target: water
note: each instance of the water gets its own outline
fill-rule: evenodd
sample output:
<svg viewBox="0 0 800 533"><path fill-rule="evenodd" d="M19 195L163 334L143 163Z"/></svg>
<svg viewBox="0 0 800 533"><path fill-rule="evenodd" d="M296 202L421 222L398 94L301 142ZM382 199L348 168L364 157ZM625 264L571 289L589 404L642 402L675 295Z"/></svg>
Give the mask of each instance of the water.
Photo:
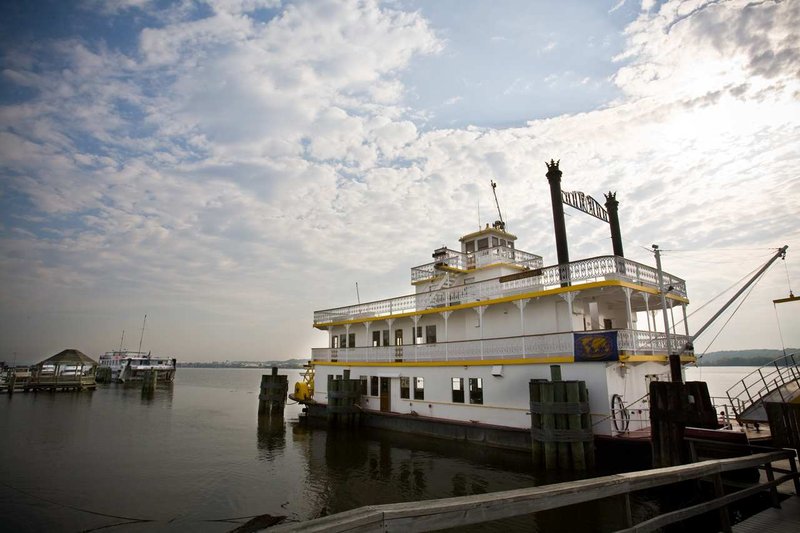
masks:
<svg viewBox="0 0 800 533"><path fill-rule="evenodd" d="M143 397L139 388L102 384L92 393L21 393L0 397L0 531L81 531L105 528L109 531L230 531L247 517L264 514L286 516L289 521L300 521L365 505L465 495L533 486L565 479L532 470L529 454L504 452L388 432L363 431L328 431L299 423L300 405L287 405L284 419L273 420L257 417L259 384L263 369L179 369L173 386L160 388L150 397ZM730 374L726 368L701 369L711 389L717 373L725 383ZM299 371L288 371L290 385L299 379ZM737 380L750 370L738 369Z"/></svg>

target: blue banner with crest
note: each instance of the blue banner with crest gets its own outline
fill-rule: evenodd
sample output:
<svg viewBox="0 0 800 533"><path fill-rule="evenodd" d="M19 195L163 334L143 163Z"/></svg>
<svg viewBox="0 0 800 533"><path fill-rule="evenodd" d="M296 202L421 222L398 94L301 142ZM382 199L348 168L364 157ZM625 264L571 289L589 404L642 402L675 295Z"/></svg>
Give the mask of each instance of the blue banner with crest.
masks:
<svg viewBox="0 0 800 533"><path fill-rule="evenodd" d="M601 361L619 361L619 355L616 331L574 333L574 360L578 362Z"/></svg>

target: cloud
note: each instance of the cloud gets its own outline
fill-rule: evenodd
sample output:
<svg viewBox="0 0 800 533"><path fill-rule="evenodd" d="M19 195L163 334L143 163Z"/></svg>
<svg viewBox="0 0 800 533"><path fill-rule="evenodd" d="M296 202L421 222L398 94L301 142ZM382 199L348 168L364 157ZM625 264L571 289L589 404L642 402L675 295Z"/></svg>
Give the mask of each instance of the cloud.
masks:
<svg viewBox="0 0 800 533"><path fill-rule="evenodd" d="M404 107L402 75L418 58L439 53L444 44L420 13L399 11L374 2L297 2L282 7L270 2L224 2L206 11L177 7L163 20L140 19L137 50L125 52L90 36L52 40L7 51L2 83L32 91L27 100L0 106L0 204L3 208L0 271L8 289L1 294L4 347L27 344L33 352L68 339L44 335L34 345L24 339L33 324L53 319L44 310L76 309L94 319L89 352L104 351L126 317L148 311L186 334L159 338L160 348L182 357L212 359L224 333L210 334L212 327L247 333L229 342L247 359L303 356L315 341L308 326L312 310L349 303L357 280L364 300L398 296L407 287L409 266L427 261L432 249L496 217L488 180L495 179L504 216L521 249L545 256L547 264L555 257L543 160L561 158L565 188L597 196L611 189L619 192L624 242L630 258L652 262L642 247L656 241L668 247L770 247L783 238L800 240L790 206L800 202L795 147L800 136L795 31L798 9L793 3L723 3L692 10L674 1L643 10L626 30L626 47L613 80L624 94L617 102L588 112L536 120L514 128L424 129L415 109ZM608 229L572 211L567 221L573 258L610 252ZM703 280L691 295L703 302L713 284L703 265L686 262L675 273ZM593 80L566 70L547 79L547 83L591 84ZM153 12L152 4L119 4L120 17L130 9ZM527 92L526 78L518 76L508 91Z"/></svg>

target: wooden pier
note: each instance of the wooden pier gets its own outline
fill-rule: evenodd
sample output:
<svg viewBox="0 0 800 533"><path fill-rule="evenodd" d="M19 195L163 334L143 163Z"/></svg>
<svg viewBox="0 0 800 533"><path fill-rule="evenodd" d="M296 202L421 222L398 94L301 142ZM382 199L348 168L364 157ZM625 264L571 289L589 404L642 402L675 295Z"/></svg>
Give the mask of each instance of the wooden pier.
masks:
<svg viewBox="0 0 800 533"><path fill-rule="evenodd" d="M515 490L425 501L368 506L310 521L281 525L271 528L271 532L301 531L305 533L322 532L410 532L454 528L535 513L608 498L622 498L622 523L618 528L607 524L597 524L597 531L647 532L709 513L719 517L720 531L732 532L728 507L736 502L757 494L765 492L773 496L774 505L780 506L777 496L777 487L792 481L794 492L792 508L797 503L800 485L794 450L778 450L770 452L735 458L705 461L697 463ZM686 482L700 483L710 488L711 497L700 503L692 503L636 523L631 512L631 496L634 492L674 486L687 487ZM723 476L728 473L753 468L764 468L768 479L731 492L723 483ZM772 465L785 460L789 466L786 471Z"/></svg>

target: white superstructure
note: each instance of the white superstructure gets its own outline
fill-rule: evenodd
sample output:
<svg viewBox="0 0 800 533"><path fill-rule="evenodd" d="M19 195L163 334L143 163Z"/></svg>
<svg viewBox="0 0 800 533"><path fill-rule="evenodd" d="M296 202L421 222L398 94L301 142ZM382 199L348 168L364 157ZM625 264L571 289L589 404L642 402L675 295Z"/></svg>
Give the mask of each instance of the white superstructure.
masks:
<svg viewBox="0 0 800 533"><path fill-rule="evenodd" d="M157 380L161 382L173 382L176 369L176 359L170 358L153 356L149 353L124 350L119 350L105 353L99 357L99 367L107 367L111 369L111 380L118 382L134 381L143 379L144 373L149 370L154 370L158 372Z"/></svg>
<svg viewBox="0 0 800 533"><path fill-rule="evenodd" d="M314 312L314 326L329 333L328 347L313 349L314 380L313 401L327 405L327 378L349 369L351 378L363 379L362 410L416 415L446 421L471 422L513 428L531 428L529 381L550 378L550 365L560 364L563 380L583 380L587 384L595 434L613 434L612 397L619 394L628 405L645 396L651 380L669 380L667 341L663 328L661 299L656 269L618 256L604 256L574 261L567 265L543 267L542 257L516 249L516 236L507 232L501 222L460 237L460 249L439 248L433 252L433 261L410 269L414 294ZM689 337L685 319L687 300L685 281L664 272L664 279L673 353L681 353ZM694 360L693 354L684 352L683 361Z"/></svg>

